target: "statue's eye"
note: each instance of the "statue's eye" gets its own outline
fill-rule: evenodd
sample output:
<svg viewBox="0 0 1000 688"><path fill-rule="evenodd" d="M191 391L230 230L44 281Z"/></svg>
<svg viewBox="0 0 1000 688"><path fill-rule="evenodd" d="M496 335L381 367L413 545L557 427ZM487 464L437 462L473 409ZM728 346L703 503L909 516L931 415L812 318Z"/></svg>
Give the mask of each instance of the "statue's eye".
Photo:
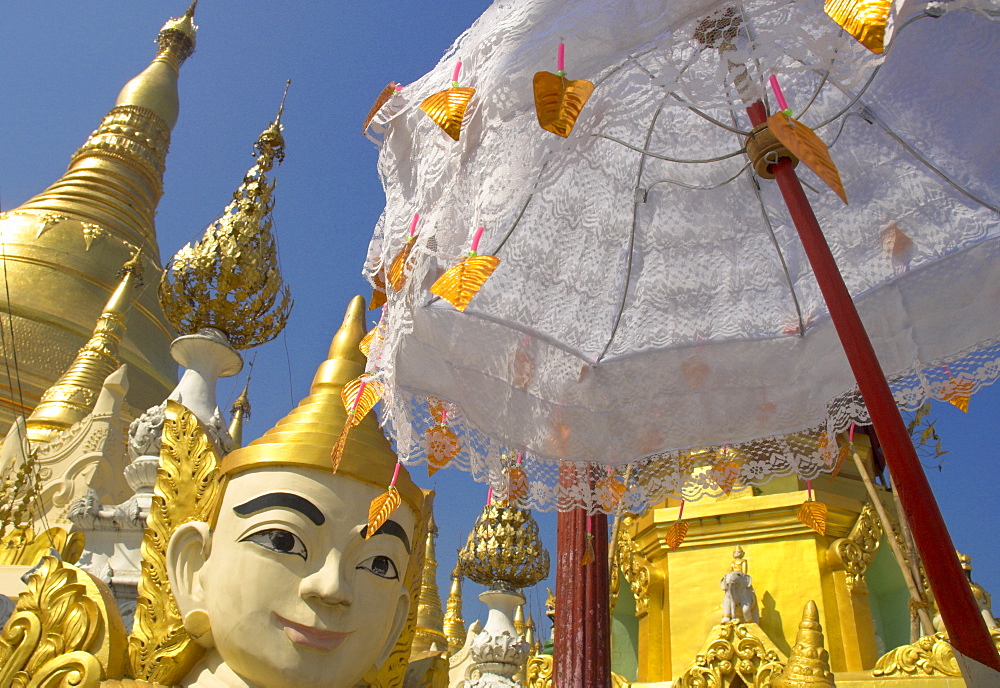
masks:
<svg viewBox="0 0 1000 688"><path fill-rule="evenodd" d="M398 580L398 571L392 559L384 555L376 555L364 561L355 568L367 570L380 577L393 580Z"/></svg>
<svg viewBox="0 0 1000 688"><path fill-rule="evenodd" d="M283 554L290 554L298 556L305 560L307 556L306 547L298 537L289 531L279 528L271 528L256 532L240 540L252 542L266 549Z"/></svg>

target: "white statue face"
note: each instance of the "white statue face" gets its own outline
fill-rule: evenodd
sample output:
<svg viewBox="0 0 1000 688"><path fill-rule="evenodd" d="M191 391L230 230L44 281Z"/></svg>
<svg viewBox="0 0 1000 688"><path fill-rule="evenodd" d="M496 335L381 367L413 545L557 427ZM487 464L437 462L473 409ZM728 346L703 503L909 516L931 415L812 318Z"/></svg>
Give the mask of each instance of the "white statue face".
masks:
<svg viewBox="0 0 1000 688"><path fill-rule="evenodd" d="M398 638L407 617L409 598L403 583L411 548L416 516L404 503L371 539L364 539L369 503L383 491L353 479L306 468L281 468L253 469L233 476L226 488L216 528L209 535L205 524L186 524L173 535L168 553L170 577L182 616L197 608L207 613L212 629L202 644L211 645L225 666L214 672L219 680L230 670L245 683L272 688L316 686L353 687L368 669L385 660Z"/></svg>

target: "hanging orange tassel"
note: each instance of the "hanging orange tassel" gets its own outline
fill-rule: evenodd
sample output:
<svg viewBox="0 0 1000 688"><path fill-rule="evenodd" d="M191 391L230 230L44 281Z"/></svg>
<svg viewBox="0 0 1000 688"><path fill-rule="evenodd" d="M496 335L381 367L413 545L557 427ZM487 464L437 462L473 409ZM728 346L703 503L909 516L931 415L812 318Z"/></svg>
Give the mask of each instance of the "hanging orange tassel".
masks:
<svg viewBox="0 0 1000 688"><path fill-rule="evenodd" d="M386 492L373 499L370 504L365 539L371 538L401 504L401 497L395 486L400 467L397 462L392 480Z"/></svg>
<svg viewBox="0 0 1000 688"><path fill-rule="evenodd" d="M466 109L476 91L474 88L458 87L458 77L463 63L458 62L455 69L452 82L452 87L438 92L425 99L419 107L455 141L459 140Z"/></svg>
<svg viewBox="0 0 1000 688"><path fill-rule="evenodd" d="M596 561L596 554L593 542L594 538L593 534L588 532L586 536L584 553L579 564L582 566L586 566Z"/></svg>
<svg viewBox="0 0 1000 688"><path fill-rule="evenodd" d="M471 301L500 263L500 259L495 256L479 256L476 251L484 228L480 226L475 233L470 254L456 265L450 268L434 282L430 289L431 292L448 301L460 311L464 311Z"/></svg>
<svg viewBox="0 0 1000 688"><path fill-rule="evenodd" d="M437 415L441 415L441 421L425 431L425 450L428 460L428 473L429 477L445 465L461 451L461 443L455 433L446 426L447 412L443 402L439 402ZM429 399L428 403L433 412L435 406Z"/></svg>
<svg viewBox="0 0 1000 688"><path fill-rule="evenodd" d="M357 426L378 401L381 397L383 390L382 384L375 379L362 375L344 385L341 395L347 412L347 416L344 427L331 452L331 458L333 465L333 471L336 472L340 462L350 429Z"/></svg>
<svg viewBox="0 0 1000 688"><path fill-rule="evenodd" d="M533 84L535 106L539 125L544 129L565 138L569 136L582 109L594 90L594 83L584 80L569 80L565 78L564 61L565 44L559 43L556 74L546 71L538 72L534 75Z"/></svg>
<svg viewBox="0 0 1000 688"><path fill-rule="evenodd" d="M689 524L682 519L685 502L681 501L677 519L670 527L665 537L665 541L671 551L675 550L683 543L689 528Z"/></svg>
<svg viewBox="0 0 1000 688"><path fill-rule="evenodd" d="M807 499L801 506L797 516L798 520L819 534L825 536L827 522L828 508L824 503L813 500L812 496L811 481L807 481L808 491Z"/></svg>
<svg viewBox="0 0 1000 688"><path fill-rule="evenodd" d="M405 285L408 276L406 272L406 264L414 246L417 235L415 230L419 218L419 214L415 213L412 220L407 240L404 246L391 262L388 272L387 271L388 282L396 292L401 291Z"/></svg>

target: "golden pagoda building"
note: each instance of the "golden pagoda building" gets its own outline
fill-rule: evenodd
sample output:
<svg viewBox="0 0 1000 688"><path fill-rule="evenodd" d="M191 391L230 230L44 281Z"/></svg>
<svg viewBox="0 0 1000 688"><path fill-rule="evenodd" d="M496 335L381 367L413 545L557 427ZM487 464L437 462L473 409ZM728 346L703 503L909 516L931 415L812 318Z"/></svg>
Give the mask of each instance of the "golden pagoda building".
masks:
<svg viewBox="0 0 1000 688"><path fill-rule="evenodd" d="M49 188L15 208L0 215L0 233L4 242L9 301L4 308L10 315L13 341L5 341L3 356L14 375L0 384L0 426L7 428L16 415L28 415L92 335L93 323L115 288L114 275L125 262L139 251L150 281L155 284L161 269L153 216L160 198L171 131L177 121L179 108L177 85L180 67L195 49L194 4L181 17L169 20L159 32L157 53L150 65L122 88L112 108L84 144L72 156L67 171ZM167 350L174 334L157 304L154 289L139 293L128 331L121 343L120 358L130 366L133 389L128 409L130 414L161 401L176 380L176 367Z"/></svg>

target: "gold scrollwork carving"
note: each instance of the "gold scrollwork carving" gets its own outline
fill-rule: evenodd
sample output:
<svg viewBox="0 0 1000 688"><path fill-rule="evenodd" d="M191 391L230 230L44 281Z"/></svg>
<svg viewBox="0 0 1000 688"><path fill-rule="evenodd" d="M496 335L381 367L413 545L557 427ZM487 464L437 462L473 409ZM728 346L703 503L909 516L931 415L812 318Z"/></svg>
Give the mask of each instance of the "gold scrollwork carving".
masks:
<svg viewBox="0 0 1000 688"><path fill-rule="evenodd" d="M616 571L620 570L630 585L636 603L636 616L640 617L645 615L648 611L649 604L650 570L651 564L641 552L638 546L632 538L631 531L635 519L631 516L622 516L615 556ZM617 593L617 579L615 585Z"/></svg>
<svg viewBox="0 0 1000 688"><path fill-rule="evenodd" d="M865 572L877 552L883 533L882 525L871 504L866 502L848 537L835 540L828 550L828 562L836 569L843 569L846 573L846 581L849 589L854 592L863 592L867 590L864 577Z"/></svg>
<svg viewBox="0 0 1000 688"><path fill-rule="evenodd" d="M188 521L209 521L219 490L217 477L220 460L207 433L195 415L174 400L168 400L165 412L160 459L153 499L141 547L142 563L133 631L129 641L129 658L133 677L163 684L178 684L203 654L204 650L186 632L167 577L166 562L167 543L177 528Z"/></svg>
<svg viewBox="0 0 1000 688"><path fill-rule="evenodd" d="M527 661L525 687L530 688L554 688L553 677L553 657L549 655L534 655L529 657ZM626 678L611 672L611 688L628 688L632 685Z"/></svg>
<svg viewBox="0 0 1000 688"><path fill-rule="evenodd" d="M878 660L872 673L874 677L917 676L962 676L946 632L940 632L935 634L921 637L916 642L893 649ZM1000 652L1000 629L991 629L991 635L995 645Z"/></svg>
<svg viewBox="0 0 1000 688"><path fill-rule="evenodd" d="M15 610L0 635L0 685L10 688L72 686L83 688L96 688L106 673L120 673L124 669L126 648L125 631L110 591L90 575L50 555L42 559L40 568L31 575L25 590L19 597Z"/></svg>
<svg viewBox="0 0 1000 688"><path fill-rule="evenodd" d="M673 684L674 688L723 688L730 685L737 675L749 688L765 688L771 685L772 678L777 676L783 668L783 658L779 651L756 624L728 622L715 627L705 647L696 657L694 664Z"/></svg>

